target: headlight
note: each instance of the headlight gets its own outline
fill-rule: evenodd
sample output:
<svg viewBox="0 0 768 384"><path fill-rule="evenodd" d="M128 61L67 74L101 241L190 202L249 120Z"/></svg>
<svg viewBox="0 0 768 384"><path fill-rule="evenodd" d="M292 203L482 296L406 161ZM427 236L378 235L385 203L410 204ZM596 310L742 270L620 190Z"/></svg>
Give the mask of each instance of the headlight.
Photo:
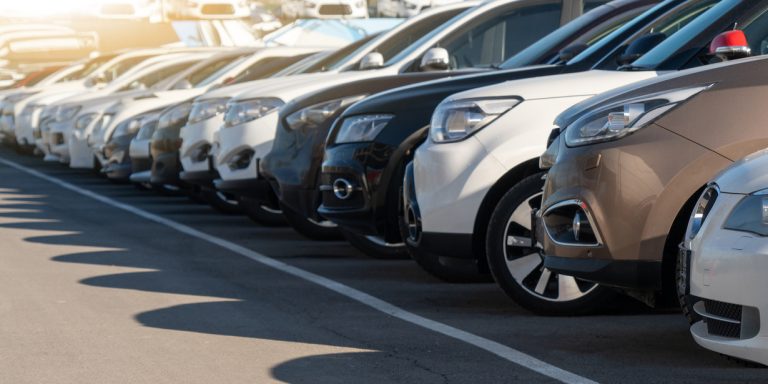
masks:
<svg viewBox="0 0 768 384"><path fill-rule="evenodd" d="M41 113L40 122L54 118L55 118L58 113L59 107L57 106L42 106L42 105L39 107L43 108L43 112Z"/></svg>
<svg viewBox="0 0 768 384"><path fill-rule="evenodd" d="M359 95L350 97L333 100L313 105L300 110L289 115L286 118L287 128L295 130L302 128L313 128L323 123L329 118L334 115L342 108L350 105L362 99L367 95Z"/></svg>
<svg viewBox="0 0 768 384"><path fill-rule="evenodd" d="M163 112L159 118L157 130L160 130L178 126L186 123L188 117L191 111L192 106L192 102L184 102Z"/></svg>
<svg viewBox="0 0 768 384"><path fill-rule="evenodd" d="M82 131L86 129L98 116L98 114L96 113L89 113L78 118L75 123L75 129L78 130Z"/></svg>
<svg viewBox="0 0 768 384"><path fill-rule="evenodd" d="M739 202L730 214L725 223L724 229L754 233L763 236L768 236L768 189L764 189L747 196Z"/></svg>
<svg viewBox="0 0 768 384"><path fill-rule="evenodd" d="M566 144L572 147L620 139L650 124L663 115L711 86L710 85L676 89L638 97L627 100L623 100L587 113L567 127L565 134Z"/></svg>
<svg viewBox="0 0 768 384"><path fill-rule="evenodd" d="M73 119L81 109L81 106L69 106L71 107L59 108L56 118L57 121L68 121Z"/></svg>
<svg viewBox="0 0 768 384"><path fill-rule="evenodd" d="M224 119L225 127L230 127L238 125L260 118L278 110L284 104L281 100L274 98L261 98L259 99L245 100L228 104L227 110Z"/></svg>
<svg viewBox="0 0 768 384"><path fill-rule="evenodd" d="M119 137L123 136L136 134L140 129L142 125L143 121L145 117L144 115L134 117L130 118L118 124L112 136L113 137Z"/></svg>
<svg viewBox="0 0 768 384"><path fill-rule="evenodd" d="M153 135L158 125L159 119L158 121L159 115L148 116L148 117L142 121L142 124L137 134L136 139L139 140L149 140Z"/></svg>
<svg viewBox="0 0 768 384"><path fill-rule="evenodd" d="M344 119L340 128L334 140L336 144L359 142L368 142L373 141L375 137L379 134L394 116L392 115L380 114L382 115L365 115L355 116Z"/></svg>
<svg viewBox="0 0 768 384"><path fill-rule="evenodd" d="M199 122L204 121L225 112L229 98L220 98L218 99L211 99L193 103L191 111L189 115L189 124L193 124Z"/></svg>
<svg viewBox="0 0 768 384"><path fill-rule="evenodd" d="M719 194L719 191L716 185L712 185L704 191L694 207L694 209L690 219L687 232L689 241L697 235L710 212Z"/></svg>
<svg viewBox="0 0 768 384"><path fill-rule="evenodd" d="M439 105L432 116L430 131L430 137L433 142L437 143L454 142L463 140L494 121L502 115L523 101L519 99L495 99L473 100L469 99L444 102Z"/></svg>

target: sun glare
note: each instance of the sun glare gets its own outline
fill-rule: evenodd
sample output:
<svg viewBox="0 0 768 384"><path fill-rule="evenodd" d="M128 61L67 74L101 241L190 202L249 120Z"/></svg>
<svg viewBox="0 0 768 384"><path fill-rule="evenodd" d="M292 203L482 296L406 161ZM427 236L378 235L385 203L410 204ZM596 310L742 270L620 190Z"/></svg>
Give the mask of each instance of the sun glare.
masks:
<svg viewBox="0 0 768 384"><path fill-rule="evenodd" d="M0 11L8 14L26 17L40 17L62 15L71 15L86 12L103 3L109 2L114 0L12 0L0 0Z"/></svg>

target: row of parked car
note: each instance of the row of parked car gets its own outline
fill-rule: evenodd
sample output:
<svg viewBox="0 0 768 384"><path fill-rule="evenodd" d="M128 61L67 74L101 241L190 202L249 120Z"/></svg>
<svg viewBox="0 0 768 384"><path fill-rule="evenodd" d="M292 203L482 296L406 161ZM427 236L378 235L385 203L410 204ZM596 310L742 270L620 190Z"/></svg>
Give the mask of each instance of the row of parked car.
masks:
<svg viewBox="0 0 768 384"><path fill-rule="evenodd" d="M130 182L142 188L185 193L226 213L244 213L262 225L287 225L315 241L344 238L372 258L411 257L428 273L449 282L495 281L515 302L537 313L553 315L585 314L599 309L621 292L654 306L681 304L696 341L710 349L753 362L768 363L761 312L768 309L760 297L768 221L768 180L760 171L768 161L768 132L762 126L760 100L767 86L768 4L755 0L562 0L464 1L429 10L386 32L367 37L334 52L306 48L154 49L106 54L52 73L38 83L3 93L0 129L9 144L71 167L96 169L113 181Z"/></svg>

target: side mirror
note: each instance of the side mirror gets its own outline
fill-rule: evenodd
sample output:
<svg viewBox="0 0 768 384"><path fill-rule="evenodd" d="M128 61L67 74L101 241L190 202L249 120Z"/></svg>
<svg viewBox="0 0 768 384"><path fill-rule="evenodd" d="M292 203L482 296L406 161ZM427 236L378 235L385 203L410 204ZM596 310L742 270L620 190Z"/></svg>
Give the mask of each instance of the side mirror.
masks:
<svg viewBox="0 0 768 384"><path fill-rule="evenodd" d="M564 48L559 52L558 61L561 63L565 63L569 61L588 48L588 44L584 43L574 43Z"/></svg>
<svg viewBox="0 0 768 384"><path fill-rule="evenodd" d="M85 85L90 88L90 87L101 86L107 83L106 77L105 77L103 73L101 73L90 77L86 80Z"/></svg>
<svg viewBox="0 0 768 384"><path fill-rule="evenodd" d="M423 71L441 71L450 69L450 57L449 53L446 49L442 48L430 48L425 54L422 58L420 68Z"/></svg>
<svg viewBox="0 0 768 384"><path fill-rule="evenodd" d="M191 82L187 79L183 79L175 84L173 88L176 90L180 90L191 89L193 86Z"/></svg>
<svg viewBox="0 0 768 384"><path fill-rule="evenodd" d="M730 60L748 57L751 56L751 49L749 46L746 36L742 30L733 30L722 33L714 38L710 45L709 53L722 59L723 60Z"/></svg>
<svg viewBox="0 0 768 384"><path fill-rule="evenodd" d="M629 45L624 53L619 57L618 62L620 66L629 65L646 53L655 47L667 38L667 35L663 33L653 33L644 36L634 41Z"/></svg>
<svg viewBox="0 0 768 384"><path fill-rule="evenodd" d="M366 70L380 68L384 66L384 58L382 54L377 52L370 52L362 59L359 66L360 70Z"/></svg>

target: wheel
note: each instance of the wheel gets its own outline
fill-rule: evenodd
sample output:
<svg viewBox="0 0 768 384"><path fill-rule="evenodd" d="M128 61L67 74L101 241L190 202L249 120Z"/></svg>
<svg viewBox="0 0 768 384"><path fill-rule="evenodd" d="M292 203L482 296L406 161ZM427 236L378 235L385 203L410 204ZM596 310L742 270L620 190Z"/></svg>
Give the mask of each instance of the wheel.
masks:
<svg viewBox="0 0 768 384"><path fill-rule="evenodd" d="M352 246L369 256L378 259L406 259L410 257L404 244L385 244L383 240L378 240L375 238L369 237L351 232L347 230L340 229L341 233Z"/></svg>
<svg viewBox="0 0 768 384"><path fill-rule="evenodd" d="M490 221L486 241L486 251L489 267L494 278L508 296L525 308L537 313L551 315L574 315L587 313L593 311L615 296L615 292L607 288L569 276L559 275L543 267L543 260L540 246L532 244L531 221L531 211L540 207L544 182L542 178L545 173L538 173L524 179L506 193L495 208Z"/></svg>
<svg viewBox="0 0 768 384"><path fill-rule="evenodd" d="M216 210L221 213L229 215L241 214L243 211L240 206L240 202L237 197L217 190L213 188L202 188L201 194L207 203Z"/></svg>
<svg viewBox="0 0 768 384"><path fill-rule="evenodd" d="M675 266L676 293L682 312L689 324L693 324L703 319L699 314L694 311L693 306L699 300L694 296L688 294L689 290L689 267L688 252L681 242L680 250L678 253Z"/></svg>
<svg viewBox="0 0 768 384"><path fill-rule="evenodd" d="M241 198L240 204L244 212L249 218L255 222L265 226L283 226L288 224L282 210L278 207L274 207L274 204L266 203L259 200L245 198Z"/></svg>
<svg viewBox="0 0 768 384"><path fill-rule="evenodd" d="M296 231L302 235L313 240L327 241L334 240L341 240L343 237L336 224L326 220L322 221L316 221L299 214L284 205L281 204L281 208L284 216L289 225Z"/></svg>

